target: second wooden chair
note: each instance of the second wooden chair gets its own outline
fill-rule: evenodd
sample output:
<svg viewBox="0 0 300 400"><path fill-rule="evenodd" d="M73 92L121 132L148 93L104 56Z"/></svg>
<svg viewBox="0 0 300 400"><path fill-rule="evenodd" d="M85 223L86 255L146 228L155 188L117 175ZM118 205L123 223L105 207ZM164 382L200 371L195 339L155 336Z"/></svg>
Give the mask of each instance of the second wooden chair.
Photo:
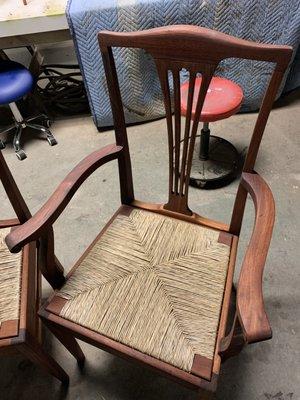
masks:
<svg viewBox="0 0 300 400"><path fill-rule="evenodd" d="M31 215L29 210L15 182L1 151L0 152L0 179L18 218L0 221L0 354L11 354L20 353L64 383L68 383L69 377L56 361L42 348L41 323L37 313L40 306L41 294L41 269L53 288L58 288L64 283L63 270L51 250L53 237L51 228L44 237L25 245L20 254L10 253L4 240L5 236L18 226L30 219Z"/></svg>

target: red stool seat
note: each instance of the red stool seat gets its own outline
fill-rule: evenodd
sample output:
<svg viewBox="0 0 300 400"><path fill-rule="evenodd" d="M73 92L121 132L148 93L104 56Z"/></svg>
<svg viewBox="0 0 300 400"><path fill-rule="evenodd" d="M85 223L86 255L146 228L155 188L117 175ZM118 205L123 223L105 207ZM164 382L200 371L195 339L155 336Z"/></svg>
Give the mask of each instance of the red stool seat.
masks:
<svg viewBox="0 0 300 400"><path fill-rule="evenodd" d="M243 98L243 92L239 85L227 79L219 77L213 77L210 84L205 100L201 114L200 121L205 122L211 122L227 118L236 113L240 108ZM187 81L181 85L181 114L186 116L189 81ZM202 79L201 77L197 77L195 83L194 98L192 108L192 120L194 116L196 107L196 100L198 97Z"/></svg>

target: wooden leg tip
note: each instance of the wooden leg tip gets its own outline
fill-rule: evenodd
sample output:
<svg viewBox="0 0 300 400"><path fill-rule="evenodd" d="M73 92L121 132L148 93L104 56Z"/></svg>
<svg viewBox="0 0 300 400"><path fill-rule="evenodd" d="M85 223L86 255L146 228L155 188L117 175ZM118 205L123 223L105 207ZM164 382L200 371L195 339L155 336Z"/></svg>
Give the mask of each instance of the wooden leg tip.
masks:
<svg viewBox="0 0 300 400"><path fill-rule="evenodd" d="M77 363L80 369L83 369L85 364L85 357L83 354L81 357L77 359Z"/></svg>

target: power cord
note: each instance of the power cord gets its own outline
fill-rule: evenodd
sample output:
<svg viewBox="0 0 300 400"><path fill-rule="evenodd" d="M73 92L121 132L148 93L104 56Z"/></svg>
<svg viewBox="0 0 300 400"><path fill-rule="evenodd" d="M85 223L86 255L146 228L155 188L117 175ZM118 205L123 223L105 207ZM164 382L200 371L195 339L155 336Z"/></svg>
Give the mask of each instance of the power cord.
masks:
<svg viewBox="0 0 300 400"><path fill-rule="evenodd" d="M42 65L40 74L37 80L37 92L40 100L49 112L53 113L53 111L59 114L72 115L91 112L90 111L87 94L85 89L80 70L78 65L64 64L50 64L46 65ZM60 71L65 69L73 71L66 73Z"/></svg>

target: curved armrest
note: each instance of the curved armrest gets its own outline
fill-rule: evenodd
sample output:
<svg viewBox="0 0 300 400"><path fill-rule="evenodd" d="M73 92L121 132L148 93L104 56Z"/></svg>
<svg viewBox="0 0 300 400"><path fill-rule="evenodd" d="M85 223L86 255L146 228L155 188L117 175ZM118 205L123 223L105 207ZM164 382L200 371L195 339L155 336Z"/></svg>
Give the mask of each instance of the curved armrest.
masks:
<svg viewBox="0 0 300 400"><path fill-rule="evenodd" d="M256 214L254 227L250 241L244 259L238 285L237 298L237 311L243 332L248 343L252 343L268 339L272 337L272 332L264 307L262 287L262 281L263 271L271 239L275 216L275 206L272 192L266 183L260 176L255 173L243 173L241 183L250 194L254 201Z"/></svg>
<svg viewBox="0 0 300 400"><path fill-rule="evenodd" d="M99 150L94 152L81 161L67 176L58 187L49 199L39 211L31 218L19 227L13 230L6 238L6 243L10 251L13 253L19 252L24 245L32 241L39 239L56 220L65 208L77 190L86 179L98 168L102 165L114 159L118 158L120 152L122 151L123 147L115 144L111 144Z"/></svg>

